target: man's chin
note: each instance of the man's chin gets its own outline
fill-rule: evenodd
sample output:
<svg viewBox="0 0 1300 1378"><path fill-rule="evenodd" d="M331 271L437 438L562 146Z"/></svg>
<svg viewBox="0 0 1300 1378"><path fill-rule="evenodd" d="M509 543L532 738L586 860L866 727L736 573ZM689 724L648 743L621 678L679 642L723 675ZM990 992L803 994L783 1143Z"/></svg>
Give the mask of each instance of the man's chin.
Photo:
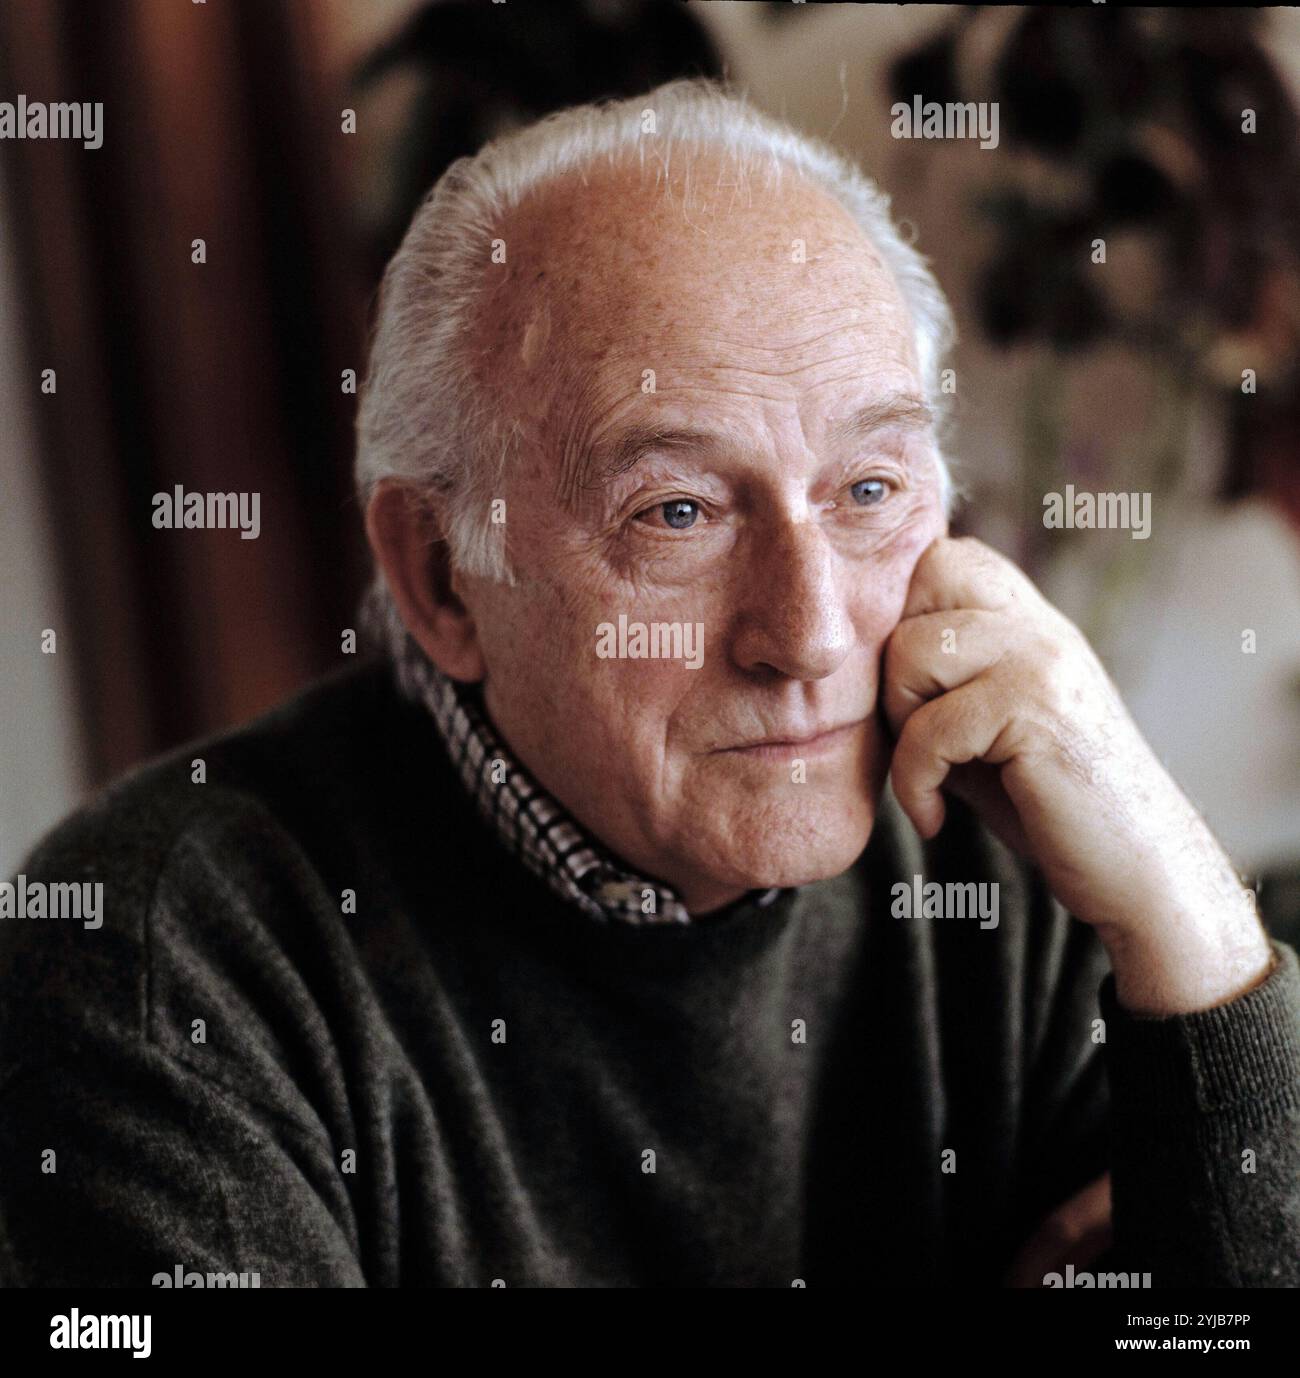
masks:
<svg viewBox="0 0 1300 1378"><path fill-rule="evenodd" d="M860 844L829 850L817 857L804 856L785 865L766 871L761 879L753 883L752 888L789 887L806 885L839 876L853 866L866 847L870 830L861 837Z"/></svg>
<svg viewBox="0 0 1300 1378"><path fill-rule="evenodd" d="M710 869L719 881L743 890L799 886L838 876L850 868L860 857L868 842L874 821L874 810L865 810L850 822L840 815L832 826L811 830L806 825L785 829L771 828L751 846L737 848L735 839L720 847ZM724 872L719 874L718 861L724 862Z"/></svg>

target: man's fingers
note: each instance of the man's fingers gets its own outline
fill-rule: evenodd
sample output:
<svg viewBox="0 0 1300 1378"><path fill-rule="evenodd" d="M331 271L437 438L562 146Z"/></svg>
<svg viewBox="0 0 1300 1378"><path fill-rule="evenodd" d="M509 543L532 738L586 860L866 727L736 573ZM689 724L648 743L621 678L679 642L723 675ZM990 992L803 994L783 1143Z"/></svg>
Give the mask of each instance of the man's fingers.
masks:
<svg viewBox="0 0 1300 1378"><path fill-rule="evenodd" d="M912 712L935 696L964 684L997 663L1008 650L1008 628L1004 619L985 610L956 609L913 617L900 622L891 635L884 652L881 703L889 727L896 737Z"/></svg>
<svg viewBox="0 0 1300 1378"><path fill-rule="evenodd" d="M1109 1248L1113 1241L1111 1213L1111 1180L1107 1172L1048 1216L1020 1251L1008 1275L1006 1285L1012 1287L1041 1287L1045 1276L1052 1272L1062 1272L1071 1263L1076 1269L1085 1268Z"/></svg>
<svg viewBox="0 0 1300 1378"><path fill-rule="evenodd" d="M907 718L894 749L889 775L895 796L923 838L932 838L942 825L945 809L941 789L952 766L980 758L996 765L1004 758L997 743L1008 723L1009 706L986 691L980 680L974 680L925 703Z"/></svg>
<svg viewBox="0 0 1300 1378"><path fill-rule="evenodd" d="M902 616L906 618L934 612L962 608L998 611L1011 608L1036 598L1038 593L1027 577L1010 562L982 542L970 537L954 538L942 537L935 540L921 556L913 572Z"/></svg>

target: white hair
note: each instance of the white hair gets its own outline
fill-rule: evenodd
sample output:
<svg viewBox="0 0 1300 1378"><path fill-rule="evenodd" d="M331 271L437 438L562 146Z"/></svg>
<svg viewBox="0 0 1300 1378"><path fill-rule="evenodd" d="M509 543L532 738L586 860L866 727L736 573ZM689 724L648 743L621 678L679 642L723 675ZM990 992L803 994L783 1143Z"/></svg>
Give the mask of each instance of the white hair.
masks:
<svg viewBox="0 0 1300 1378"><path fill-rule="evenodd" d="M924 257L899 235L889 216L889 198L853 162L830 147L769 116L713 78L673 80L641 96L570 107L501 136L451 164L428 193L384 274L357 418L356 482L363 511L380 480L398 479L418 497L439 499L451 562L466 573L512 581L501 535L505 528L485 519L515 448L514 420L476 381L467 345L491 279L484 269L486 247L499 236L501 219L533 190L568 172L636 157L643 168L649 155L665 174L677 151L721 153L740 176L760 171L772 183L788 168L830 194L849 213L890 269L912 317L920 374L927 401L940 423L946 417L945 396L938 385L942 362L956 335L950 308ZM408 636L380 571L365 602L364 623L389 646L401 672L419 652ZM939 454L944 510L951 508L954 490L946 459Z"/></svg>

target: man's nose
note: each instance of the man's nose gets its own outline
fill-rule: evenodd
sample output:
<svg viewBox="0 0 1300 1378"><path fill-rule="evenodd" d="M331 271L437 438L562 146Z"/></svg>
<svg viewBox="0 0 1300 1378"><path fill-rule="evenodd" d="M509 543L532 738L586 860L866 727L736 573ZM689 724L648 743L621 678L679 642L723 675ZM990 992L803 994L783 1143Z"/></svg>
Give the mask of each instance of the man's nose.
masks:
<svg viewBox="0 0 1300 1378"><path fill-rule="evenodd" d="M755 537L755 545L741 574L740 612L731 656L743 670L768 668L794 679L813 680L828 677L841 665L852 648L854 631L849 612L842 562L820 528L810 521L788 521Z"/></svg>

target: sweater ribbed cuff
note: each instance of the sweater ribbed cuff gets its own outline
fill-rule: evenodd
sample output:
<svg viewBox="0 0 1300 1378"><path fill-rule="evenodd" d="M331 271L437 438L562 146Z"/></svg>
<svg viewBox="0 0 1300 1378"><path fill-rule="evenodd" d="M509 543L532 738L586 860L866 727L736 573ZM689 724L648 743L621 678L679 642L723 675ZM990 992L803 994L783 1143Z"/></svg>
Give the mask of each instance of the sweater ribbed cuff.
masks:
<svg viewBox="0 0 1300 1378"><path fill-rule="evenodd" d="M1149 1117L1189 1112L1213 1113L1280 1096L1300 1098L1300 963L1293 948L1276 941L1270 943L1276 961L1263 983L1224 1005L1184 1015L1144 1016L1127 1011L1118 1004L1113 973L1106 976L1099 991L1099 1007L1106 1024L1107 1058L1113 1104L1124 1113Z"/></svg>

